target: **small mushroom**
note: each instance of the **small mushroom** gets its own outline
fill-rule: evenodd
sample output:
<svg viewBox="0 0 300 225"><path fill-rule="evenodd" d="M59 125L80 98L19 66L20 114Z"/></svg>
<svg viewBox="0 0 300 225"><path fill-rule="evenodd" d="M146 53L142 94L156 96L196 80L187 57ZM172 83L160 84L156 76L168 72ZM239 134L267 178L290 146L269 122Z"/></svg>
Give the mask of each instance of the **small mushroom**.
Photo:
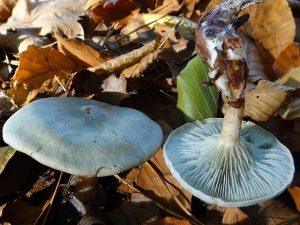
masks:
<svg viewBox="0 0 300 225"><path fill-rule="evenodd" d="M162 131L159 125L137 110L123 107L118 107L92 100L87 100L73 97L67 98L59 98L53 97L35 101L21 109L8 119L3 128L3 138L5 142L17 150L27 154L41 163L55 169L75 175L88 176L107 176L116 174L137 166L145 161L156 152L162 141Z"/></svg>

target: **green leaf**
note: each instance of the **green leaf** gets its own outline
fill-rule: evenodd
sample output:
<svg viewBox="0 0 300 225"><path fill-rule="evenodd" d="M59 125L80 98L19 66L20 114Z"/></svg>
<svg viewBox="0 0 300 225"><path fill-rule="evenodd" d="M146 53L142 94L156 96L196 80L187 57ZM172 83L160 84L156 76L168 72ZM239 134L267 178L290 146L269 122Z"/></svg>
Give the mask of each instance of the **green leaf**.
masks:
<svg viewBox="0 0 300 225"><path fill-rule="evenodd" d="M178 97L178 101L177 106L183 113L185 117L186 121L202 120L208 118L216 116L218 103L218 90L214 87L207 87L201 84L201 82L209 80L208 73L208 69L206 65L204 65L199 57L193 58L181 72L177 78Z"/></svg>
<svg viewBox="0 0 300 225"><path fill-rule="evenodd" d="M0 174L2 173L6 166L8 162L12 157L15 154L16 150L9 146L4 146L6 147L0 147Z"/></svg>

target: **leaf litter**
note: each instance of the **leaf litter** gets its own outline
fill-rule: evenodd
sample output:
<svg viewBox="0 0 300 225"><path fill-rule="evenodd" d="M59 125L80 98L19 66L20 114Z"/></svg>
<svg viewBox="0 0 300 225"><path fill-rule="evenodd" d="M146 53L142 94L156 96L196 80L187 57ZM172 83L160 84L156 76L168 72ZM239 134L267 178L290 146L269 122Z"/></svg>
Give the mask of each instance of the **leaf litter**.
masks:
<svg viewBox="0 0 300 225"><path fill-rule="evenodd" d="M112 104L136 108L145 113L160 124L164 132L164 140L173 129L183 124L185 120L191 121L211 117L223 117L217 91L208 82L206 65L197 58L192 59L195 42L195 30L200 17L214 8L220 1L188 0L184 1L172 0L157 1L89 0L74 1L66 0L19 0L17 1L3 1L0 5L0 23L1 64L10 66L9 70L0 70L1 91L8 97L0 105L1 125L19 108L39 98L55 96L73 96L104 101ZM2 142L3 146L0 152L0 224L90 224L94 223L123 225L142 224L259 224L275 225L284 224L300 224L299 207L299 182L277 198L258 205L244 208L225 209L193 201L191 193L182 188L168 170L160 150L146 163L114 178L96 178L92 182L85 178L77 182L69 175L50 170L34 161L30 161L23 176L18 175L23 167L15 161L21 157L23 161L27 156L21 156ZM259 123L287 145L294 155L297 171L299 166L300 109L299 98L299 43L293 39L299 35L294 20L299 21L299 14L293 13L289 5L292 1L281 0L276 4L270 0L264 2L244 11L250 13L250 20L238 32L243 33L249 71L249 76L247 85L245 119Z"/></svg>

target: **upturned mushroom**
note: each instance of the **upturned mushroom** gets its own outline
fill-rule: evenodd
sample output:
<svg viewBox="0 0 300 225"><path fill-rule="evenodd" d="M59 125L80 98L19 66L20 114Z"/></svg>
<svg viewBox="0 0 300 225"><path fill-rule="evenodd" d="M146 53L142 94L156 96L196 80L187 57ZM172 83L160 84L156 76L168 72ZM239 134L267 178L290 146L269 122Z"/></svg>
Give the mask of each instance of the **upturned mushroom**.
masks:
<svg viewBox="0 0 300 225"><path fill-rule="evenodd" d="M225 0L212 12L206 16L197 29L196 40L196 49L201 58L205 59L211 70L209 74L210 82L215 84L222 93L223 101L229 106L223 119L213 118L186 124L173 131L168 138L164 146L164 158L174 177L188 190L197 197L208 203L214 204L225 207L239 207L252 205L276 196L286 189L293 179L294 169L293 159L289 150L267 131L251 122L242 122L244 109L244 90L248 73L245 55L241 39L235 29L247 21L247 15L238 18L237 14L243 9L258 2L249 0Z"/></svg>
<svg viewBox="0 0 300 225"><path fill-rule="evenodd" d="M154 154L161 144L163 135L160 126L155 122L142 113L136 110L128 108L114 106L96 101L72 97L68 98L62 98L53 97L35 101L22 108L7 120L3 128L3 138L5 142L17 150L30 156L39 162L52 168L75 175L88 176L107 176L119 173L141 164Z"/></svg>

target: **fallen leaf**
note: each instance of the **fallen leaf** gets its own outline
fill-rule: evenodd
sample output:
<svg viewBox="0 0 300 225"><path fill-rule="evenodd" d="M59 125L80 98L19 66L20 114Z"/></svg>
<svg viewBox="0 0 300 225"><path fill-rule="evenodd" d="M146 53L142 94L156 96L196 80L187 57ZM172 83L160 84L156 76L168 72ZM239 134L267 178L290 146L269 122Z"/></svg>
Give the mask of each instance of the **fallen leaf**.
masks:
<svg viewBox="0 0 300 225"><path fill-rule="evenodd" d="M263 46L272 55L275 60L283 50L288 46L294 42L295 34L295 24L291 9L290 9L287 0L278 0L275 5L273 0L264 0L263 2L248 9L244 10L245 14L247 12L252 16L248 23L245 24L244 28L248 34L249 34L254 38L256 42Z"/></svg>
<svg viewBox="0 0 300 225"><path fill-rule="evenodd" d="M68 37L71 38L79 36L83 36L84 32L82 27L77 21L82 13L86 0L79 0L75 1L71 0L63 0L65 1L58 0L39 2L32 3L30 0L18 0L12 12L11 16L6 23L0 26L0 32L4 33L8 30L12 29L27 28L35 28L40 29L38 33L40 35L45 35L53 32L58 33L62 33Z"/></svg>
<svg viewBox="0 0 300 225"><path fill-rule="evenodd" d="M63 85L63 88L68 89L70 84L69 80L75 70L76 66L72 61L61 53L54 49L49 47L47 48L39 48L35 46L30 46L27 51L20 54L20 64L13 78L12 83L12 88L8 92L9 96L14 100L16 104L23 105L28 103L35 98L36 95L40 93L52 93L54 92Z"/></svg>
<svg viewBox="0 0 300 225"><path fill-rule="evenodd" d="M11 146L8 146L4 147L0 147L0 174L2 173L10 159L12 158L16 151L16 150L10 147Z"/></svg>
<svg viewBox="0 0 300 225"><path fill-rule="evenodd" d="M206 87L200 83L203 82L207 82L209 78L208 77L208 68L202 62L199 57L196 57L190 61L177 77L178 98L177 107L183 112L184 116L187 121L200 120L216 116L218 103L218 93L216 87Z"/></svg>
<svg viewBox="0 0 300 225"><path fill-rule="evenodd" d="M2 0L0 3L0 22L2 22L8 19L10 16L12 12L12 10L16 3L16 0Z"/></svg>
<svg viewBox="0 0 300 225"><path fill-rule="evenodd" d="M127 78L135 78L140 77L145 70L158 59L159 55L166 49L170 46L169 45L167 41L162 45L155 50L144 57L138 62L135 64L125 69L121 72L121 75L125 76Z"/></svg>
<svg viewBox="0 0 300 225"><path fill-rule="evenodd" d="M181 214L179 215L187 216L186 212L189 212L191 208L191 194L183 189L176 180L171 174L164 161L161 148L155 155L138 170L133 170L126 176L125 180L129 183L134 184L139 187L142 193L149 198L159 203L165 207L165 208L170 209L174 212ZM130 191L126 186L122 185L120 189L126 192Z"/></svg>
<svg viewBox="0 0 300 225"><path fill-rule="evenodd" d="M278 77L280 77L291 69L296 67L300 67L300 48L298 44L294 43L293 43L287 47L287 48L283 50L277 58L273 65L273 68Z"/></svg>
<svg viewBox="0 0 300 225"><path fill-rule="evenodd" d="M259 80L266 80L268 79L264 71L264 67L261 60L258 50L254 42L249 38L244 35L241 35L243 41L243 45L246 53L246 57L247 65L249 71L248 76L248 80L252 82L256 82Z"/></svg>
<svg viewBox="0 0 300 225"><path fill-rule="evenodd" d="M164 15L171 14L171 13L179 11L182 6L178 1L179 0L163 0L163 1L162 5L159 6L154 9L155 10L150 11L150 13L155 13Z"/></svg>
<svg viewBox="0 0 300 225"><path fill-rule="evenodd" d="M300 64L299 67L290 69L287 73L284 74L281 78L276 81L276 83L284 85L289 87L296 88L300 88Z"/></svg>
<svg viewBox="0 0 300 225"><path fill-rule="evenodd" d="M89 71L94 72L99 75L105 73L113 73L120 72L129 67L140 61L143 58L152 52L155 51L160 44L161 39L157 39L145 45L144 46L138 49L136 49L126 54L121 55L115 58L109 60L100 64L99 65L94 67L88 68Z"/></svg>
<svg viewBox="0 0 300 225"><path fill-rule="evenodd" d="M163 217L165 218L161 218L154 221L150 222L143 223L143 225L191 225L191 223L189 221L175 218L173 217Z"/></svg>
<svg viewBox="0 0 300 225"><path fill-rule="evenodd" d="M55 39L56 38L58 42L58 47L59 51L63 53L75 62L78 67L85 68L92 66L96 66L103 62L111 58L107 55L108 54L98 52L98 51L87 45L81 40L73 39L69 39L63 38L57 35L56 35Z"/></svg>
<svg viewBox="0 0 300 225"><path fill-rule="evenodd" d="M90 11L91 15L91 17L96 24L100 23L101 21L105 21L103 22L108 25L114 22L117 22L131 15L131 12L137 9L141 6L137 0L115 0L113 1L98 1L98 3L94 4L91 3L93 2L88 2L86 6L86 8Z"/></svg>
<svg viewBox="0 0 300 225"><path fill-rule="evenodd" d="M238 208L227 208L223 216L222 223L222 224L227 225L234 225L241 224L246 225L245 223L249 218L243 211Z"/></svg>
<svg viewBox="0 0 300 225"><path fill-rule="evenodd" d="M160 24L165 25L169 27L175 27L175 30L182 35L185 39L194 41L195 36L195 31L197 27L196 23L186 18L173 16L166 15L160 14L156 14L150 13L152 14L142 14L139 16L143 19L144 23L144 24L148 24L148 26L152 29L155 25L156 24Z"/></svg>
<svg viewBox="0 0 300 225"><path fill-rule="evenodd" d="M298 212L300 212L300 188L298 187L291 187L289 188L288 189L288 190L294 201L296 205Z"/></svg>
<svg viewBox="0 0 300 225"><path fill-rule="evenodd" d="M290 103L287 107L285 111L282 116L282 118L288 120L292 120L300 117L300 99L296 99Z"/></svg>
<svg viewBox="0 0 300 225"><path fill-rule="evenodd" d="M248 116L257 121L266 121L277 112L282 103L286 100L288 88L270 81L260 80L256 88L255 89L245 93L245 116Z"/></svg>

